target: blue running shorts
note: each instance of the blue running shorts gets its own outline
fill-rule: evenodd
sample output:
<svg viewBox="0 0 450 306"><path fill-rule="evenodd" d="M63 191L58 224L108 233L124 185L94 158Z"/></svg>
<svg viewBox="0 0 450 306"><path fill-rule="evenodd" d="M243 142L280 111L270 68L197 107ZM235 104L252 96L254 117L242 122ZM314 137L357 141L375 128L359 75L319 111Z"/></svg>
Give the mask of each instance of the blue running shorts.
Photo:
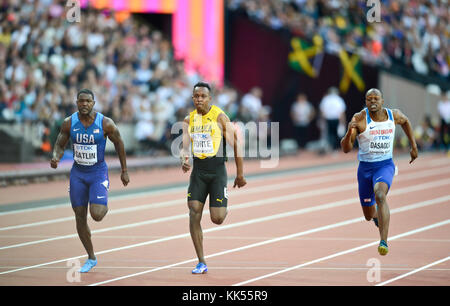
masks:
<svg viewBox="0 0 450 306"><path fill-rule="evenodd" d="M83 206L87 206L89 203L107 205L108 197L109 183L108 170L105 162L100 165L95 165L90 169L86 167L81 168L74 165L71 170L70 177L70 185L69 190L72 207Z"/></svg>
<svg viewBox="0 0 450 306"><path fill-rule="evenodd" d="M392 159L387 159L387 160L376 162L364 162L360 161L357 174L358 182L358 188L361 206L371 206L376 203L375 199L374 188L375 184L379 182L383 182L387 184L390 189L395 173L395 165Z"/></svg>

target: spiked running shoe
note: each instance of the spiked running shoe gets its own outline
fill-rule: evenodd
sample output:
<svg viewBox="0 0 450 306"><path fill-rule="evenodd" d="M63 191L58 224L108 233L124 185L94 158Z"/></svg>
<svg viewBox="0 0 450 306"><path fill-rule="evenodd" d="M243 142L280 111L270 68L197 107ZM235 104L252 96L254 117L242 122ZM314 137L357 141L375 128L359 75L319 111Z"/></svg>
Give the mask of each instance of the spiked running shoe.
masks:
<svg viewBox="0 0 450 306"><path fill-rule="evenodd" d="M205 265L207 264L202 263L198 263L196 267L192 270L192 274L203 274L207 272L208 270L207 266Z"/></svg>
<svg viewBox="0 0 450 306"><path fill-rule="evenodd" d="M93 267L97 265L97 259L93 260L91 259L87 259L87 260L83 266L81 268L79 272L84 273L89 272Z"/></svg>
<svg viewBox="0 0 450 306"><path fill-rule="evenodd" d="M378 245L378 250L379 254L383 256L387 254L388 252L388 248L387 243L383 240L381 240L379 246Z"/></svg>

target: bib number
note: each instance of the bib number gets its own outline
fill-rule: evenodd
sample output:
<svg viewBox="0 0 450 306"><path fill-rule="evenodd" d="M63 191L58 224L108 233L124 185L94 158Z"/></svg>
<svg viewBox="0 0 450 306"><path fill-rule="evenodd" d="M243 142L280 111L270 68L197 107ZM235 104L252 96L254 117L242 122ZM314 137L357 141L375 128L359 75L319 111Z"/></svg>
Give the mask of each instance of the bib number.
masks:
<svg viewBox="0 0 450 306"><path fill-rule="evenodd" d="M194 133L196 134L192 134L193 148L193 152L197 154L211 154L214 152L213 143L212 138L211 140L211 135L206 133Z"/></svg>
<svg viewBox="0 0 450 306"><path fill-rule="evenodd" d="M74 159L78 164L86 166L90 166L96 164L97 162L97 145L90 145L74 144Z"/></svg>

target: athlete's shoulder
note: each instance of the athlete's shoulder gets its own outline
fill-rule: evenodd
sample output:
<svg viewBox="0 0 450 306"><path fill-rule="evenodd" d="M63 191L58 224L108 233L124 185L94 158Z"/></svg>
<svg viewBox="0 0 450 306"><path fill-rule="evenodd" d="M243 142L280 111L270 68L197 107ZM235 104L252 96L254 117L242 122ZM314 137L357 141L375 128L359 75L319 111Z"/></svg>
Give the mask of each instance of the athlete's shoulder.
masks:
<svg viewBox="0 0 450 306"><path fill-rule="evenodd" d="M407 116L399 109L391 109L393 117L394 122L397 124L402 124L406 121L409 120Z"/></svg>
<svg viewBox="0 0 450 306"><path fill-rule="evenodd" d="M401 110L397 109L389 109L392 113L394 116L399 115L404 115Z"/></svg>
<svg viewBox="0 0 450 306"><path fill-rule="evenodd" d="M114 132L118 129L114 120L100 113L98 113L98 118L101 118L102 120L101 125L103 130L105 134L108 134Z"/></svg>
<svg viewBox="0 0 450 306"><path fill-rule="evenodd" d="M219 112L223 112L223 111L220 107L216 105L214 105L210 106L215 110L213 111Z"/></svg>
<svg viewBox="0 0 450 306"><path fill-rule="evenodd" d="M364 109L361 110L361 111L354 114L353 117L356 121L361 121L365 119L367 114L366 111L365 107Z"/></svg>
<svg viewBox="0 0 450 306"><path fill-rule="evenodd" d="M191 118L190 117L197 114L197 111L198 110L194 109L190 112L189 111L189 115L187 117Z"/></svg>
<svg viewBox="0 0 450 306"><path fill-rule="evenodd" d="M72 119L73 115L66 117L63 121L61 125L61 131L70 131L70 130L72 123Z"/></svg>
<svg viewBox="0 0 450 306"><path fill-rule="evenodd" d="M216 121L222 120L224 119L226 120L227 118L229 122L229 119L225 112L219 107L215 105L212 105L212 110L213 116L214 116Z"/></svg>

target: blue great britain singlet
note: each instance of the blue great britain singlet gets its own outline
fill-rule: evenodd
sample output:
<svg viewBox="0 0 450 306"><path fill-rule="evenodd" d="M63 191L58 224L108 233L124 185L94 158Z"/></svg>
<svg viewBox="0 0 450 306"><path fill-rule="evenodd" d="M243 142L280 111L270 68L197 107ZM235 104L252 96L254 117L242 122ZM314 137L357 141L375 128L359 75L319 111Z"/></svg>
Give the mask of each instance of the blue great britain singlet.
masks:
<svg viewBox="0 0 450 306"><path fill-rule="evenodd" d="M365 162L375 162L387 160L392 158L395 130L395 124L392 110L385 108L389 118L386 121L376 122L371 119L367 108L365 108L366 116L366 127L365 131L357 136L358 144L359 142L358 160Z"/></svg>
<svg viewBox="0 0 450 306"><path fill-rule="evenodd" d="M78 112L71 115L71 126L70 135L73 145L74 166L80 169L92 169L104 164L104 157L106 142L106 137L104 137L103 128L102 124L104 115L97 112L94 122L87 128L79 121Z"/></svg>

